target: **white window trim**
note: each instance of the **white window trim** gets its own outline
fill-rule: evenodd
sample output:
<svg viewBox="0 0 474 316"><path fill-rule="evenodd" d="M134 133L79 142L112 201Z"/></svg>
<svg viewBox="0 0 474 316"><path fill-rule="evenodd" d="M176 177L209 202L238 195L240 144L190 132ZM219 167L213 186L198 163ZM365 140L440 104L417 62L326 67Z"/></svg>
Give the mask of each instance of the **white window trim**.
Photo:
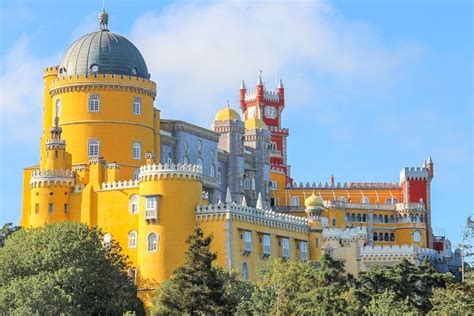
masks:
<svg viewBox="0 0 474 316"><path fill-rule="evenodd" d="M300 201L299 197L295 196L292 196L291 199L291 206L296 207L300 206ZM295 202L296 200L296 204Z"/></svg>
<svg viewBox="0 0 474 316"><path fill-rule="evenodd" d="M133 114L137 115L141 115L142 102L141 97L137 96L135 96L133 97L132 110ZM134 111L136 110L135 102L138 101L138 111Z"/></svg>
<svg viewBox="0 0 474 316"><path fill-rule="evenodd" d="M271 254L271 236L267 234L265 234L262 236L263 252L264 254L269 255Z"/></svg>
<svg viewBox="0 0 474 316"><path fill-rule="evenodd" d="M132 194L129 199L129 210L130 214L138 214L139 212L139 198L137 194ZM134 209L134 204L135 206L135 212ZM136 198L136 202L135 200Z"/></svg>
<svg viewBox="0 0 474 316"><path fill-rule="evenodd" d="M291 257L290 256L290 243L289 238L282 238L281 241L282 257L287 258Z"/></svg>
<svg viewBox="0 0 474 316"><path fill-rule="evenodd" d="M243 232L244 246L244 250L247 251L252 251L252 233L249 231L245 231Z"/></svg>
<svg viewBox="0 0 474 316"><path fill-rule="evenodd" d="M140 141L134 140L132 144L132 158L135 160L141 160L142 154L142 145ZM138 155L134 155L136 154L136 145L138 145Z"/></svg>
<svg viewBox="0 0 474 316"><path fill-rule="evenodd" d="M55 116L60 117L61 115L61 102L62 104L61 98L57 98L59 99L56 99L55 106Z"/></svg>
<svg viewBox="0 0 474 316"><path fill-rule="evenodd" d="M158 246L159 238L158 234L154 232L150 232L147 236L146 241L147 239L147 252L157 252L158 250ZM156 237L156 242L155 249L150 250L150 241L149 239L152 234L154 234Z"/></svg>
<svg viewBox="0 0 474 316"><path fill-rule="evenodd" d="M100 140L95 138L93 138L88 140L88 146L87 150L88 154L88 157L99 157L100 155ZM91 142L93 142L96 141L97 143L97 155L91 155L90 146L91 146Z"/></svg>
<svg viewBox="0 0 474 316"><path fill-rule="evenodd" d="M96 112L100 112L100 101L101 99L100 94L90 94L88 98L88 112L94 113ZM97 109L92 109L91 104L91 100L96 97L97 97Z"/></svg>
<svg viewBox="0 0 474 316"><path fill-rule="evenodd" d="M137 246L137 232L135 231L130 231L128 235L128 248L136 248ZM133 234L133 239L132 237ZM132 242L133 240L133 244Z"/></svg>
<svg viewBox="0 0 474 316"><path fill-rule="evenodd" d="M149 196L145 196L145 219L153 219L157 220L158 218L158 210L159 196L157 195L153 195ZM148 203L152 201L155 203L151 204Z"/></svg>

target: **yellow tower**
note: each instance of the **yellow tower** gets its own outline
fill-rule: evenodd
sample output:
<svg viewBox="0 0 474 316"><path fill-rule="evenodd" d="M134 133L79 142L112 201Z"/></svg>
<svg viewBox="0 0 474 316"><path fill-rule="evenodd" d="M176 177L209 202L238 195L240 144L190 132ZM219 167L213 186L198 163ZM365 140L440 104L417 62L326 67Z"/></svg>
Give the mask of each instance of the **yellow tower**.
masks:
<svg viewBox="0 0 474 316"><path fill-rule="evenodd" d="M309 258L314 261L319 260L321 256L322 234L323 229L321 219L321 214L324 208L323 200L317 196L313 193L312 195L305 200L305 212L308 219L309 229L308 243L309 245Z"/></svg>

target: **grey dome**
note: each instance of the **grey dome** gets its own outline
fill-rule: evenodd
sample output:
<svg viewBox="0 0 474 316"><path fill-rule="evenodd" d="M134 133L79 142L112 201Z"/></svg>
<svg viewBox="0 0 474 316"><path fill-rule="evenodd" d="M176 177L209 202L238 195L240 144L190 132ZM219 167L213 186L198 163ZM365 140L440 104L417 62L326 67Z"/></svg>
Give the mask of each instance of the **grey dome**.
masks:
<svg viewBox="0 0 474 316"><path fill-rule="evenodd" d="M60 76L103 74L111 74L132 76L136 76L147 79L150 77L144 58L134 44L124 37L104 29L84 35L70 46L64 55L60 63L59 72Z"/></svg>

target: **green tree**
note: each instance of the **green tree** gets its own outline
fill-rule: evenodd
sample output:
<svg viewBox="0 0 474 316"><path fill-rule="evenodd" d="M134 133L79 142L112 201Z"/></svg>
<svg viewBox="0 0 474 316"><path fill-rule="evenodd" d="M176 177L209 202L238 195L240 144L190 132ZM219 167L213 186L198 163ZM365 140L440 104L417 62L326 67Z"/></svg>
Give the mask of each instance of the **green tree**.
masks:
<svg viewBox="0 0 474 316"><path fill-rule="evenodd" d="M7 223L3 225L3 226L0 230L0 248L4 246L5 240L12 234L16 231L20 229L20 227L12 225L14 224L12 223Z"/></svg>
<svg viewBox="0 0 474 316"><path fill-rule="evenodd" d="M388 316L403 315L417 315L411 310L408 298L401 300L397 299L397 295L394 291L386 290L379 294L375 294L370 300L367 305L364 305L363 310L364 314L369 315L384 315Z"/></svg>
<svg viewBox="0 0 474 316"><path fill-rule="evenodd" d="M474 315L474 274L471 272L466 273L465 282L455 283L452 277L447 280L446 288L437 288L433 289L433 294L430 299L432 306L430 314L433 315Z"/></svg>
<svg viewBox="0 0 474 316"><path fill-rule="evenodd" d="M37 228L23 229L10 236L0 250L0 314L13 315L31 315L38 312L48 315L58 315L62 313L69 315L99 315L122 314L127 311L136 311L139 315L144 313L143 305L136 295L136 290L127 275L127 270L131 268L117 243L103 244L103 236L100 230L96 228L89 229L85 224L65 222L58 224L52 224Z"/></svg>
<svg viewBox="0 0 474 316"><path fill-rule="evenodd" d="M240 296L250 296L250 285L237 279L237 274L223 271L223 269L213 266L213 263L216 258L216 254L210 251L210 247L212 240L211 236L205 237L200 227L196 227L193 233L188 238L185 242L189 245L185 255L185 260L184 264L176 269L170 279L162 283L153 302L153 306L152 313L162 315L169 315L186 314L190 315L207 314L231 314L235 312L240 301L242 300Z"/></svg>

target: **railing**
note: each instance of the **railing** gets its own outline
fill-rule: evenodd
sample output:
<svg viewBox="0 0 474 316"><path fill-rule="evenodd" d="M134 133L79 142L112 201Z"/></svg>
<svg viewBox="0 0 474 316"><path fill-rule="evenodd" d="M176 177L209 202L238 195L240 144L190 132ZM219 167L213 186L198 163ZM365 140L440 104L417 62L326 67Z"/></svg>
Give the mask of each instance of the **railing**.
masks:
<svg viewBox="0 0 474 316"><path fill-rule="evenodd" d="M218 188L219 186L217 179L217 177L205 176L203 176L203 186L213 188Z"/></svg>
<svg viewBox="0 0 474 316"><path fill-rule="evenodd" d="M145 211L145 219L148 220L157 220L158 218L158 214L157 209L149 209Z"/></svg>

